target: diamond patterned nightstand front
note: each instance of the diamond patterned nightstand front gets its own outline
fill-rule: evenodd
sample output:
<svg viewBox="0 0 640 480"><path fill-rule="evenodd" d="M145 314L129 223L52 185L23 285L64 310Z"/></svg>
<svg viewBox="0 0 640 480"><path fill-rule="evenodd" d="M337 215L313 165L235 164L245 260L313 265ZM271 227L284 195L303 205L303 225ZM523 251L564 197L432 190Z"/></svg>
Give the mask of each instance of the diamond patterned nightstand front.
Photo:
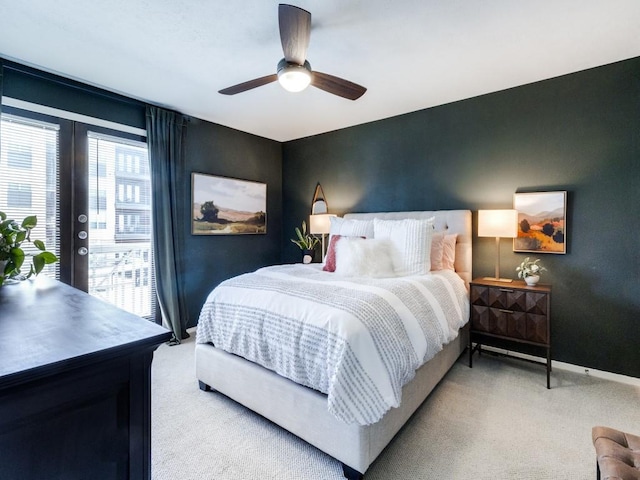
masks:
<svg viewBox="0 0 640 480"><path fill-rule="evenodd" d="M518 344L526 344L546 349L547 388L550 388L551 359L550 354L550 311L551 289L549 285L528 286L523 281L515 281L508 283L479 278L474 280L470 284L471 324L469 350L469 366L472 367L472 357L475 350L481 351L482 344L490 344L492 339L500 339L509 341L515 348L509 347L510 351L516 349Z"/></svg>

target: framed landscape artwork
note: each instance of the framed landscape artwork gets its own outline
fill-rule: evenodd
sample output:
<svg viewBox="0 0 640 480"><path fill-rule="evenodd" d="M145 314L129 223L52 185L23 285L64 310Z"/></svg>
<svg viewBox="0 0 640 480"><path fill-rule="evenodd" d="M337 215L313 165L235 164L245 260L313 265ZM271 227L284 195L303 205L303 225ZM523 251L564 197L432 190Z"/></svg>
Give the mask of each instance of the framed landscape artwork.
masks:
<svg viewBox="0 0 640 480"><path fill-rule="evenodd" d="M266 234L266 184L262 183L197 173L192 173L192 234L197 235L259 234Z"/></svg>
<svg viewBox="0 0 640 480"><path fill-rule="evenodd" d="M519 252L566 254L566 191L551 192L519 193L514 194L514 209L518 211L518 225L517 236L513 242L513 251Z"/></svg>

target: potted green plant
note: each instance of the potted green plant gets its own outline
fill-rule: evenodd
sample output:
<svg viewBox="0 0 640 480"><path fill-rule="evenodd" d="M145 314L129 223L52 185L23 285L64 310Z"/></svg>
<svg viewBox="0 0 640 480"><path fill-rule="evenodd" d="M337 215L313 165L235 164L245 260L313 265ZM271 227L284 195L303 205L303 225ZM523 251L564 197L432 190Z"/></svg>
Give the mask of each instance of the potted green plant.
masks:
<svg viewBox="0 0 640 480"><path fill-rule="evenodd" d="M522 278L529 285L533 285L537 284L540 278L541 272L546 271L546 268L541 265L539 259L531 260L530 257L526 257L516 269L519 278Z"/></svg>
<svg viewBox="0 0 640 480"><path fill-rule="evenodd" d="M8 280L23 280L40 273L46 264L55 263L58 259L56 255L47 251L43 241L29 238L32 230L37 224L37 216L28 216L20 223L13 219L9 219L5 213L0 210L0 287ZM26 253L22 247L23 242L31 242L39 252L35 254ZM28 273L24 274L20 272L28 255L32 258Z"/></svg>
<svg viewBox="0 0 640 480"><path fill-rule="evenodd" d="M295 227L296 238L290 240L299 247L303 252L303 263L310 263L313 259L315 247L319 244L319 239L312 235L307 233L307 229L306 222L302 221L301 228Z"/></svg>

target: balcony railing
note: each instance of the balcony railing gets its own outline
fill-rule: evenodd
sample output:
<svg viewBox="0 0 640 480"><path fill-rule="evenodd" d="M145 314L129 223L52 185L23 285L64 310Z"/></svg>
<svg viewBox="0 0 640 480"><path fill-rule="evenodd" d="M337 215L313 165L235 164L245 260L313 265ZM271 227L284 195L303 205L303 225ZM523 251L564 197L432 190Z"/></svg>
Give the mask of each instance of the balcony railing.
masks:
<svg viewBox="0 0 640 480"><path fill-rule="evenodd" d="M117 243L119 244L92 245L89 255L89 293L132 313L144 317L152 317L154 310L155 295L153 277L153 265L152 248L150 243Z"/></svg>

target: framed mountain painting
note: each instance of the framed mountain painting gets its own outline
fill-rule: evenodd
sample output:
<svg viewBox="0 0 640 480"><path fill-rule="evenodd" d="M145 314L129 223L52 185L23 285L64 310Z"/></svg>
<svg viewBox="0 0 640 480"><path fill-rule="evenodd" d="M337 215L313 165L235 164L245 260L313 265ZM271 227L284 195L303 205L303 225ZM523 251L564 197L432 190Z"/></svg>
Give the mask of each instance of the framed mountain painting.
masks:
<svg viewBox="0 0 640 480"><path fill-rule="evenodd" d="M192 235L266 234L266 184L262 183L198 173L192 173Z"/></svg>

